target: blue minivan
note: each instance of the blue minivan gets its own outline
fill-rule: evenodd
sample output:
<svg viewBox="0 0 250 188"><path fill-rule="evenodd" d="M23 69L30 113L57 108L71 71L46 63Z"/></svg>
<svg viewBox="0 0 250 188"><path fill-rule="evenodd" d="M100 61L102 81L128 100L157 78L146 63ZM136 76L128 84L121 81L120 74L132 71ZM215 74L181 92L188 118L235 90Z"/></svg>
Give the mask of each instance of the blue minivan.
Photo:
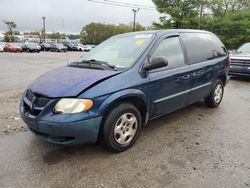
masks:
<svg viewBox="0 0 250 188"><path fill-rule="evenodd" d="M47 141L54 143L66 145L77 145L87 143L95 143L98 139L110 150L118 152L124 151L133 145L138 138L141 128L146 125L148 121L187 106L203 99L209 107L218 107L223 97L224 87L227 82L230 63L228 53L221 41L211 32L196 30L161 30L159 31L148 31L128 33L115 36L105 41L89 52L84 54L80 59L66 66L51 71L43 75L30 85L21 98L20 109L22 118L34 134Z"/></svg>

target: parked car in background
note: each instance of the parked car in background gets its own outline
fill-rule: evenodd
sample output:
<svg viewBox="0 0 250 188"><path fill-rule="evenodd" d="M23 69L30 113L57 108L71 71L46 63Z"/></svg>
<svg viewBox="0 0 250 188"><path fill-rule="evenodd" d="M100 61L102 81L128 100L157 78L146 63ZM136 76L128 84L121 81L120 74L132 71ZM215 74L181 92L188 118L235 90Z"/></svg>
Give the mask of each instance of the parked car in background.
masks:
<svg viewBox="0 0 250 188"><path fill-rule="evenodd" d="M110 38L89 52L84 54L79 60L68 65L51 71L38 78L34 83L29 86L22 96L20 103L20 109L21 117L33 133L42 139L54 143L65 145L77 145L85 143L94 143L99 139L108 149L118 152L126 150L134 144L138 137L142 126L146 125L150 120L192 104L203 99L208 107L218 107L222 100L225 86L229 78L228 74L229 68L229 58L227 50L220 40L214 34L205 31L189 30L162 30L160 31L148 31L122 34Z"/></svg>
<svg viewBox="0 0 250 188"><path fill-rule="evenodd" d="M51 51L60 52L66 52L67 51L67 47L64 45L60 43L52 43L51 46Z"/></svg>
<svg viewBox="0 0 250 188"><path fill-rule="evenodd" d="M30 52L35 52L39 53L41 51L41 47L36 43L25 43L22 45L23 51Z"/></svg>
<svg viewBox="0 0 250 188"><path fill-rule="evenodd" d="M250 76L250 43L245 43L240 47L232 54L230 55L231 63L229 74L231 75L242 76Z"/></svg>
<svg viewBox="0 0 250 188"><path fill-rule="evenodd" d="M85 48L84 51L88 52L92 50L94 47L91 45L84 45Z"/></svg>
<svg viewBox="0 0 250 188"><path fill-rule="evenodd" d="M86 50L86 46L83 46L85 45L78 43L80 44L75 44L74 47L77 51L85 51Z"/></svg>
<svg viewBox="0 0 250 188"><path fill-rule="evenodd" d="M4 52L4 45L0 43L0 52Z"/></svg>
<svg viewBox="0 0 250 188"><path fill-rule="evenodd" d="M40 43L41 51L50 51L51 49L51 44L47 43L41 43L41 45Z"/></svg>
<svg viewBox="0 0 250 188"><path fill-rule="evenodd" d="M23 50L20 44L16 43L6 43L4 49L4 51L9 52L22 52Z"/></svg>
<svg viewBox="0 0 250 188"><path fill-rule="evenodd" d="M64 44L62 45L66 46L68 51L77 51L77 49L73 43L69 42L62 43Z"/></svg>

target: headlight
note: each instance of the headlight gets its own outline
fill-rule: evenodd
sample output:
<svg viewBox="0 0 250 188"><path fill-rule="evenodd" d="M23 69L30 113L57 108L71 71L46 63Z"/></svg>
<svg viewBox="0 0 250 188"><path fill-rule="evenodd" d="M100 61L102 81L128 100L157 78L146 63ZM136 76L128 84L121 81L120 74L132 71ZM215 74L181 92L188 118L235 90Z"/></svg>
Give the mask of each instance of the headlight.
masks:
<svg viewBox="0 0 250 188"><path fill-rule="evenodd" d="M54 110L56 113L69 114L75 113L84 112L88 111L93 105L93 101L89 99L80 99L66 98L58 101L54 108Z"/></svg>

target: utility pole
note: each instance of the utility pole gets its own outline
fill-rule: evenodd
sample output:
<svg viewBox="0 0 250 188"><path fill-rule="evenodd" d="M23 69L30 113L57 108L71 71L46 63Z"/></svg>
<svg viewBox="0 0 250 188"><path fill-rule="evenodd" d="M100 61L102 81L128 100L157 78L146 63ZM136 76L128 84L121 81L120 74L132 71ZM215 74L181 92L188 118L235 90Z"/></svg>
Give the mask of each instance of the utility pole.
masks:
<svg viewBox="0 0 250 188"><path fill-rule="evenodd" d="M139 9L132 9L133 15L134 13L133 26L133 31L137 30L136 29L136 15L139 11L141 9L137 8Z"/></svg>
<svg viewBox="0 0 250 188"><path fill-rule="evenodd" d="M204 6L203 2L204 4L203 0L200 0L200 9L199 22L199 29L201 29L201 25L203 14L203 10Z"/></svg>
<svg viewBox="0 0 250 188"><path fill-rule="evenodd" d="M42 16L43 23L42 36L43 42L45 42L46 36L45 23L45 19L47 18L43 17Z"/></svg>

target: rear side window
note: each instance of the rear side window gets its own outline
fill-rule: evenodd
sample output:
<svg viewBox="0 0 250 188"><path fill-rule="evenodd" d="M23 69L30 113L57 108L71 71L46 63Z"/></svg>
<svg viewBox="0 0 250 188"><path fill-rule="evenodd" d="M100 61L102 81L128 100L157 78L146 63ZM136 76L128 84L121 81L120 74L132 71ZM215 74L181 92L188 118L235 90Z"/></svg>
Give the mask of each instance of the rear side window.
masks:
<svg viewBox="0 0 250 188"><path fill-rule="evenodd" d="M212 34L209 35L209 40L211 44L213 52L213 54L215 58L220 57L226 56L227 55L227 51L225 47L218 37Z"/></svg>
<svg viewBox="0 0 250 188"><path fill-rule="evenodd" d="M180 43L179 37L169 37L171 38L167 38L162 41L161 42L156 49L152 55L150 59L152 60L155 57L163 57L168 61L168 65L167 68L169 69L179 67L184 65L185 64L185 60L184 55L181 44Z"/></svg>
<svg viewBox="0 0 250 188"><path fill-rule="evenodd" d="M209 34L203 33L182 33L181 36L182 39L186 49L187 57L189 61L190 64L193 64L202 62L207 61L213 59L213 54L211 46L209 39Z"/></svg>

